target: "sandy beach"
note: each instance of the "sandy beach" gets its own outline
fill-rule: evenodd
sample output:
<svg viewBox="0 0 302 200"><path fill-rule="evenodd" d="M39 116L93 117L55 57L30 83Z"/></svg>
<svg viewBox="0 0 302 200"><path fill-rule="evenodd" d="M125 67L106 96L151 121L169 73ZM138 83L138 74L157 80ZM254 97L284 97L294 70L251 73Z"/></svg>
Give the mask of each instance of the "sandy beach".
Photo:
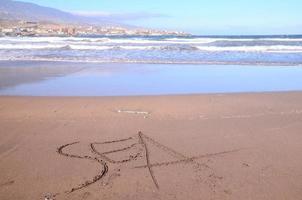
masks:
<svg viewBox="0 0 302 200"><path fill-rule="evenodd" d="M302 200L302 11L302 1L293 0L283 1L160 1L130 1L120 0L106 1L0 0L0 200Z"/></svg>
<svg viewBox="0 0 302 200"><path fill-rule="evenodd" d="M109 200L158 199L189 199L276 200L286 199L297 200L302 197L302 92L286 92L280 93L233 94L137 97L0 97L0 200L67 199Z"/></svg>

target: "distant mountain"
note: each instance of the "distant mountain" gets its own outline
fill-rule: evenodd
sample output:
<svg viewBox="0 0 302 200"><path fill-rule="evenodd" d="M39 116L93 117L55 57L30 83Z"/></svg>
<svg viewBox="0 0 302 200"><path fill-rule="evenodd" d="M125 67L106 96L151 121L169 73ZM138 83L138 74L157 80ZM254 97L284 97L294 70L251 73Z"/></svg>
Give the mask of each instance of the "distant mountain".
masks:
<svg viewBox="0 0 302 200"><path fill-rule="evenodd" d="M56 9L42 6L36 4L24 2L9 0L0 0L0 20L23 20L39 22L43 21L48 22L60 23L83 24L99 25L108 26L121 26L125 27L125 25L120 24L116 22L106 19L102 19L101 17L87 17L76 15Z"/></svg>

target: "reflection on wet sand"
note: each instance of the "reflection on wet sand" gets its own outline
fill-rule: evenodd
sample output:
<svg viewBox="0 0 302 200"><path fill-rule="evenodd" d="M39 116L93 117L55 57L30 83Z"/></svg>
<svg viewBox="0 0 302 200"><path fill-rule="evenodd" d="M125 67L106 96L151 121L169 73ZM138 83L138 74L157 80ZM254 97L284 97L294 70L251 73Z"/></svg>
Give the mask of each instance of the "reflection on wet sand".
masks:
<svg viewBox="0 0 302 200"><path fill-rule="evenodd" d="M302 68L295 66L263 66L259 67L253 66L227 65L177 65L173 64L169 65L157 64L118 64L84 63L62 62L13 61L9 62L0 62L0 95L19 96L127 96L156 95L181 94L223 93L261 92L302 91Z"/></svg>
<svg viewBox="0 0 302 200"><path fill-rule="evenodd" d="M65 76L79 71L84 67L77 64L67 63L55 63L53 66L49 63L43 62L28 62L24 61L16 62L0 61L0 89L17 86L22 84L33 83L49 79L49 78Z"/></svg>

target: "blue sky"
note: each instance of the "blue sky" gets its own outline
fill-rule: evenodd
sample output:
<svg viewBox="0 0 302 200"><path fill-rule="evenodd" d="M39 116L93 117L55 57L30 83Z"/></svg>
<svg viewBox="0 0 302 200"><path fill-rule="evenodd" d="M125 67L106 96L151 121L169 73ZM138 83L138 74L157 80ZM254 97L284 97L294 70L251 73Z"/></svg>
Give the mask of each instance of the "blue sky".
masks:
<svg viewBox="0 0 302 200"><path fill-rule="evenodd" d="M87 14L87 13L111 16L115 17L124 22L133 25L154 28L174 30L182 30L196 34L208 35L239 34L302 34L302 0L206 0L139 0L22 0L24 1L36 3L40 5L48 6L67 11L73 11Z"/></svg>

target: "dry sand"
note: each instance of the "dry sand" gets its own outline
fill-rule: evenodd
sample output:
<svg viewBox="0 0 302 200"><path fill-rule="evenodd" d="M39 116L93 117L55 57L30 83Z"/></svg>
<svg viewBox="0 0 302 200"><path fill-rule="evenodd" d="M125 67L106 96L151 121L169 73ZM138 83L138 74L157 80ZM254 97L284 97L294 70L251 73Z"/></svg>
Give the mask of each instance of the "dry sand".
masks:
<svg viewBox="0 0 302 200"><path fill-rule="evenodd" d="M113 200L118 199L128 200L141 199L199 199L276 200L286 199L297 200L302 198L302 92L286 93L208 95L141 97L116 97L88 98L72 97L68 98L34 97L0 97L0 200L67 199Z"/></svg>

